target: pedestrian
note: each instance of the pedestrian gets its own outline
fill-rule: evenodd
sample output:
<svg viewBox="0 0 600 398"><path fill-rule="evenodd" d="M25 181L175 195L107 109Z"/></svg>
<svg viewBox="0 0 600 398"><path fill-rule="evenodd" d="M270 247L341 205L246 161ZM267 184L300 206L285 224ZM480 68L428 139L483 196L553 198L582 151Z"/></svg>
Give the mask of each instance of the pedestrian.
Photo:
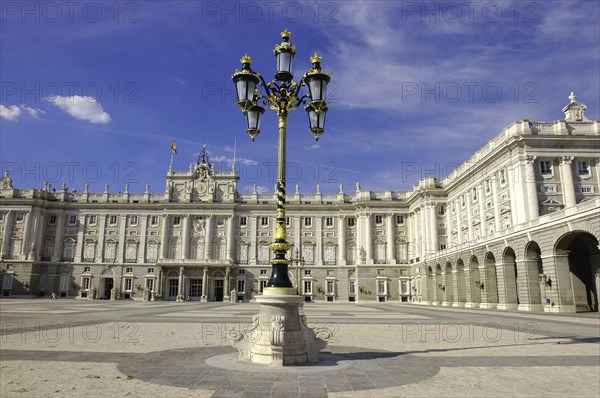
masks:
<svg viewBox="0 0 600 398"><path fill-rule="evenodd" d="M52 292L51 296L51 300L55 300L57 299L56 294L55 292Z"/></svg>

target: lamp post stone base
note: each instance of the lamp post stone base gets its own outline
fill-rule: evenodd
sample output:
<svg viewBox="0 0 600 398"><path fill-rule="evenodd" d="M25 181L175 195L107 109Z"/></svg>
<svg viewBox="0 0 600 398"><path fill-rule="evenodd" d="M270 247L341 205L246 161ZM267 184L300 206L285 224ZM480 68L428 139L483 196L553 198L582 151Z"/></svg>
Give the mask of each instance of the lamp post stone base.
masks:
<svg viewBox="0 0 600 398"><path fill-rule="evenodd" d="M299 308L303 301L303 297L297 295L294 288L265 288L262 296L256 298L261 305L260 313L253 316L253 322L249 325L232 331L233 345L239 352L239 360L254 363L273 366L287 366L319 361L319 353L327 344L325 340L317 336L318 332L306 326L306 316L299 314Z"/></svg>

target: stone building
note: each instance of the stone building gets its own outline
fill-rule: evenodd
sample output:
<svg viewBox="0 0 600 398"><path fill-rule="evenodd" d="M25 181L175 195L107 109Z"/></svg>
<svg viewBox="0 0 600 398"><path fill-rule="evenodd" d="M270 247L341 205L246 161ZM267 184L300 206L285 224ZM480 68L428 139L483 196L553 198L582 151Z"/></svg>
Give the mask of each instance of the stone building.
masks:
<svg viewBox="0 0 600 398"><path fill-rule="evenodd" d="M572 94L563 119L553 122L515 121L444 179L424 178L410 191L366 191L357 183L355 192L346 192L341 185L338 194L299 193L288 194L287 220L291 250L290 278L307 300L338 302L395 301L434 305L561 312L597 311L600 280L600 121L587 120L584 106ZM68 191L66 184L60 190L15 188L8 173L0 179L0 249L1 297L57 295L61 297L155 300L248 301L261 292L269 278L275 202L275 195L237 193L237 171L215 171L204 149L199 160L186 171L168 170L164 193L138 193L105 191L100 193Z"/></svg>

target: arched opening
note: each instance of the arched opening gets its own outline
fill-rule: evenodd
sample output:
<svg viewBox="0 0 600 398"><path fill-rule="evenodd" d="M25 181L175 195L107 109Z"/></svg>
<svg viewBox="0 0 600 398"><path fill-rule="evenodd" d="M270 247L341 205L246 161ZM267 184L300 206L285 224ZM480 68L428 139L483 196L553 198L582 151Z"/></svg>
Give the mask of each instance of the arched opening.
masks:
<svg viewBox="0 0 600 398"><path fill-rule="evenodd" d="M516 256L514 250L510 247L506 247L502 255L502 263L501 267L503 287L499 286L499 308L504 309L516 309L519 303L518 292L517 275L518 275L516 263Z"/></svg>
<svg viewBox="0 0 600 398"><path fill-rule="evenodd" d="M100 293L100 299L111 299L111 292L114 287L115 275L114 270L110 269L106 269L102 271L100 278L100 287L99 285Z"/></svg>
<svg viewBox="0 0 600 398"><path fill-rule="evenodd" d="M466 274L467 302L465 306L472 308L478 308L481 302L481 290L482 284L479 272L479 264L478 260L476 256L472 256L469 261L469 268Z"/></svg>
<svg viewBox="0 0 600 398"><path fill-rule="evenodd" d="M167 294L167 299L174 302L179 294L179 272L175 270L171 270L166 274Z"/></svg>
<svg viewBox="0 0 600 398"><path fill-rule="evenodd" d="M539 281L539 275L543 273L543 268L541 256L541 251L539 246L535 241L531 241L526 245L525 252L525 259L522 266L518 267L517 284L520 290L518 293L520 298L523 298L522 303L519 304L519 309L528 311L537 310L543 310L545 300L542 296L541 287Z"/></svg>
<svg viewBox="0 0 600 398"><path fill-rule="evenodd" d="M483 275L481 275L481 281L484 285L482 291L484 300L487 304L486 308L495 308L498 302L498 292L497 281L496 262L493 253L487 252L485 256L483 272Z"/></svg>
<svg viewBox="0 0 600 398"><path fill-rule="evenodd" d="M453 276L454 278L452 266L450 262L446 262L445 269L444 282L442 288L444 294L443 298L444 297L442 305L445 306L451 306L454 301L454 291Z"/></svg>
<svg viewBox="0 0 600 398"><path fill-rule="evenodd" d="M560 293L565 294L566 288L569 280L572 287L572 292L567 292L566 294L572 294L576 312L581 312L598 311L598 292L600 289L600 251L598 247L598 239L591 234L586 232L572 232L558 239L555 247L557 282L557 288ZM564 269L567 264L566 260L568 261L569 279L564 277Z"/></svg>
<svg viewBox="0 0 600 398"><path fill-rule="evenodd" d="M213 297L214 301L223 301L224 297L224 284L225 274L221 271L215 271L212 275L213 293Z"/></svg>
<svg viewBox="0 0 600 398"><path fill-rule="evenodd" d="M460 307L464 307L466 300L465 272L463 260L459 258L456 264L455 276L457 281L456 285L457 289L456 294L456 298L454 302L454 306Z"/></svg>

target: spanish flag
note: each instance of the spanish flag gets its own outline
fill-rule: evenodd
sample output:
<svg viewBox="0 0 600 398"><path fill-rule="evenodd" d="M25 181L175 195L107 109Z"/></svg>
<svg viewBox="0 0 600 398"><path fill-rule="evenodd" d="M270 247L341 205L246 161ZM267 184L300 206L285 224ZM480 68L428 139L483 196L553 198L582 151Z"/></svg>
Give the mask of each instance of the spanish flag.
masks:
<svg viewBox="0 0 600 398"><path fill-rule="evenodd" d="M176 142L177 141L173 140L171 146L172 155L173 154L177 154L177 149Z"/></svg>

